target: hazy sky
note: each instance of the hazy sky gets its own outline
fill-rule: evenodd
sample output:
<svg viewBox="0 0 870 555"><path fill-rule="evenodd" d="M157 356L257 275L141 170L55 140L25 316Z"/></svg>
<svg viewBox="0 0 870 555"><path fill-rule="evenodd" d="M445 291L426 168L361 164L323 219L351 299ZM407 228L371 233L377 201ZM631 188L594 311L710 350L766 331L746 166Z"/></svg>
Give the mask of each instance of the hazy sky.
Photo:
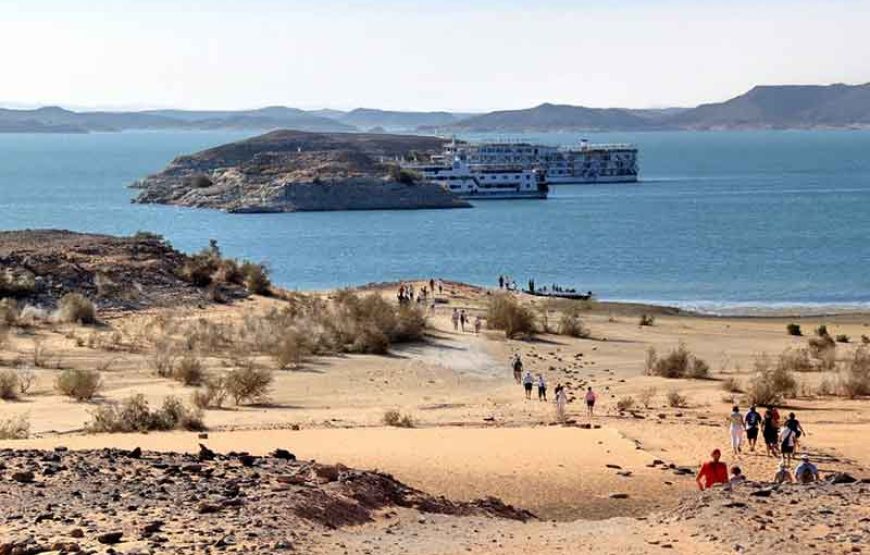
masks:
<svg viewBox="0 0 870 555"><path fill-rule="evenodd" d="M528 107L545 101L601 107L612 106L641 107L680 106L723 100L759 84L860 83L870 81L870 0L726 0L467 1L379 0L360 1L228 0L0 0L0 102L75 106L245 108L279 104L300 107L481 110Z"/></svg>

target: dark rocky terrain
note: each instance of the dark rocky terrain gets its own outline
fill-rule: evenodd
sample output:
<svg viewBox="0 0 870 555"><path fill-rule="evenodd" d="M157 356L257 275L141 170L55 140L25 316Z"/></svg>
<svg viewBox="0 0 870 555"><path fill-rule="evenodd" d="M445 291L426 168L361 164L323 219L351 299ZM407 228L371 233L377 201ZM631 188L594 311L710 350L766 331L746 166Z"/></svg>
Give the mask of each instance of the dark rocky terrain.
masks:
<svg viewBox="0 0 870 555"><path fill-rule="evenodd" d="M61 447L51 451L0 449L0 555L22 555L52 551L64 553L101 552L172 553L270 553L294 551L302 553L326 531L390 517L389 510L403 508L425 513L465 516L483 516L526 521L533 515L491 499L459 504L409 487L384 474L296 460L290 452L279 450L269 457L254 457L243 453L217 454L203 447L199 455L114 450L68 451Z"/></svg>
<svg viewBox="0 0 870 555"><path fill-rule="evenodd" d="M100 308L132 309L153 306L169 306L201 303L215 298L216 289L194 286L180 277L181 270L191 257L174 249L158 236L142 233L132 237L117 237L55 230L0 231L0 297L12 297L20 302L52 309L64 294L76 292L94 300ZM224 298L240 298L248 295L243 288L229 284L221 284L217 292Z"/></svg>
<svg viewBox="0 0 870 555"><path fill-rule="evenodd" d="M444 139L410 135L319 133L283 130L176 158L165 170L133 184L142 190L135 202L168 204L225 210L232 212L281 212L331 210L451 208L470 206L438 185L395 176L394 158L413 153L440 152Z"/></svg>

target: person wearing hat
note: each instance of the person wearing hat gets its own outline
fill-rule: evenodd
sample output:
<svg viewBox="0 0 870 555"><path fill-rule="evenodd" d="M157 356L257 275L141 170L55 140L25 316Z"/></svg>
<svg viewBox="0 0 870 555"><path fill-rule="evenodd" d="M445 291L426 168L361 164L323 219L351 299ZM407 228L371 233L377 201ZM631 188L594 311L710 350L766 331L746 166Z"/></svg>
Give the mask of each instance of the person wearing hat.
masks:
<svg viewBox="0 0 870 555"><path fill-rule="evenodd" d="M794 473L795 480L799 483L804 484L815 482L819 480L819 473L817 468L814 464L810 462L808 455L804 454L801 458L801 462L796 466Z"/></svg>
<svg viewBox="0 0 870 555"><path fill-rule="evenodd" d="M784 460L779 463L778 469L774 477L774 483L778 484L787 483L794 483L794 478L791 473L786 462Z"/></svg>
<svg viewBox="0 0 870 555"><path fill-rule="evenodd" d="M716 484L725 484L729 481L727 465L719 460L721 456L721 451L717 448L712 451L711 456L711 460L703 463L696 477L696 481L700 490L711 488Z"/></svg>

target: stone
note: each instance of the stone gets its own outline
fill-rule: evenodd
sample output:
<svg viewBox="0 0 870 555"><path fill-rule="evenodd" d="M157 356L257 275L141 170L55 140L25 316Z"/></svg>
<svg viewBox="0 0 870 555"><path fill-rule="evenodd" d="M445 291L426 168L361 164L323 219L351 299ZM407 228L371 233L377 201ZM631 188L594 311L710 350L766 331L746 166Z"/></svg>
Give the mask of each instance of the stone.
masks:
<svg viewBox="0 0 870 555"><path fill-rule="evenodd" d="M120 542L123 535L123 531L113 531L109 532L103 533L97 536L97 541L102 544L108 545L112 545L116 544Z"/></svg>
<svg viewBox="0 0 870 555"><path fill-rule="evenodd" d="M610 500L611 499L627 499L630 497L629 494L625 493L613 493L609 495Z"/></svg>
<svg viewBox="0 0 870 555"><path fill-rule="evenodd" d="M272 457L285 460L296 460L296 456L288 450L279 448L272 453Z"/></svg>
<svg viewBox="0 0 870 555"><path fill-rule="evenodd" d="M34 480L34 472L27 470L29 471L18 471L11 474L11 479L17 482L22 483L32 483Z"/></svg>

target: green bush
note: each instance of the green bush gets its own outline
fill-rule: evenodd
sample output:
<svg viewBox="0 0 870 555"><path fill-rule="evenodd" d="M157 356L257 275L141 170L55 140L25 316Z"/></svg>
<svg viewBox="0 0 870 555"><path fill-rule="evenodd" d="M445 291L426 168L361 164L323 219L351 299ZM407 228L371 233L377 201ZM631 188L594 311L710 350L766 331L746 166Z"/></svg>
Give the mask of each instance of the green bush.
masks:
<svg viewBox="0 0 870 555"><path fill-rule="evenodd" d="M793 323L789 323L787 326L787 331L789 335L796 336L802 336L802 333L800 325Z"/></svg>
<svg viewBox="0 0 870 555"><path fill-rule="evenodd" d="M489 328L503 330L507 338L524 337L532 337L536 331L534 314L530 309L521 305L511 294L497 294L490 299L486 319Z"/></svg>
<svg viewBox="0 0 870 555"><path fill-rule="evenodd" d="M57 312L56 313L58 321L70 323L93 324L97 323L96 313L96 309L92 301L78 293L68 293L60 299Z"/></svg>
<svg viewBox="0 0 870 555"><path fill-rule="evenodd" d="M99 372L93 370L79 369L66 369L56 378L56 388L58 392L66 396L71 397L79 401L89 401L98 393L102 385L102 381Z"/></svg>

